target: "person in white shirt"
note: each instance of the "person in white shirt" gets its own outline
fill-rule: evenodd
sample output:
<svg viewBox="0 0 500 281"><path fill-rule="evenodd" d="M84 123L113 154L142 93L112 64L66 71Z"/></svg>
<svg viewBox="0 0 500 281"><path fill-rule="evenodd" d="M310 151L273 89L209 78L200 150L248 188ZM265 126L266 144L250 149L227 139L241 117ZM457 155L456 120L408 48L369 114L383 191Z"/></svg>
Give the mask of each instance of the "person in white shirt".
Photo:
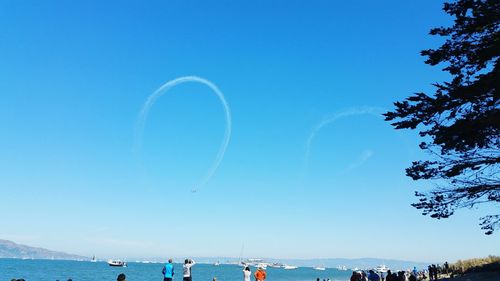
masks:
<svg viewBox="0 0 500 281"><path fill-rule="evenodd" d="M185 259L185 262L183 266L183 281L192 281L191 267L195 265L196 263L191 259Z"/></svg>
<svg viewBox="0 0 500 281"><path fill-rule="evenodd" d="M243 271L244 281L250 281L251 273L250 268L247 266L246 266Z"/></svg>

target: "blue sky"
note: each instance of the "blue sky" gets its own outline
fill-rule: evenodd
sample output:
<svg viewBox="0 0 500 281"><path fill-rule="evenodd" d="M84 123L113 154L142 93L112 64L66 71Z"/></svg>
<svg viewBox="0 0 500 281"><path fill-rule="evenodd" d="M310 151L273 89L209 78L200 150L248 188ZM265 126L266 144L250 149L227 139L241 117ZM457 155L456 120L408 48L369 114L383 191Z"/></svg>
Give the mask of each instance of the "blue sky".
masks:
<svg viewBox="0 0 500 281"><path fill-rule="evenodd" d="M431 91L430 83L447 78L439 69L426 66L418 51L440 45L440 40L426 35L431 27L450 24L450 19L441 10L441 1L394 1L178 1L24 1L0 1L0 205L0 238L90 256L94 254L104 257L201 256L239 256L243 243L247 257L309 258L316 257L374 257L430 261L439 261L497 254L500 247L499 235L484 236L476 223L489 209L464 210L448 220L438 221L425 217L411 207L414 190L431 185L413 182L403 174L412 161L426 157L418 149L416 132L394 131L377 113L416 91ZM207 86L194 83L180 85L167 92L152 106L144 130L141 162L134 152L134 126L144 100L166 81L193 74L214 82L224 94L232 112L232 138L219 168L209 182L196 193L190 192L211 166L225 131L224 111L217 97ZM308 138L321 121L338 116L315 133L305 165Z"/></svg>

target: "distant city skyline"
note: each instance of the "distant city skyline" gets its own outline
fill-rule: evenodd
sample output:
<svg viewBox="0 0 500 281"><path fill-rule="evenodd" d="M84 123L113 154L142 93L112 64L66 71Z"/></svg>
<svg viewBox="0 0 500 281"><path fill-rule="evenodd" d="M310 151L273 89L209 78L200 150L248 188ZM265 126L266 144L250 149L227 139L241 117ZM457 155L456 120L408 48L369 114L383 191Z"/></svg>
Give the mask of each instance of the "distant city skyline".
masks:
<svg viewBox="0 0 500 281"><path fill-rule="evenodd" d="M450 25L452 19L441 10L443 1L265 1L243 2L129 1L53 1L0 1L0 214L0 239L86 256L125 257L241 256L291 259L368 257L417 261L448 261L499 254L500 240L498 233L486 237L477 225L479 217L492 211L486 208L458 211L455 216L439 221L424 216L409 204L415 202L414 191L431 187L431 183L413 181L404 175L411 162L428 157L417 148L420 140L416 132L394 130L379 114L414 92L432 90L432 84L448 77L436 67L425 65L419 51L438 46L443 40L427 35L432 27ZM209 86L198 83L184 83L171 89L151 106L143 130L140 162L134 154L135 128L145 101L165 82L184 76L199 76L215 84L224 94L232 119L231 139L211 178L196 192L191 192L214 166L227 131L225 108Z"/></svg>

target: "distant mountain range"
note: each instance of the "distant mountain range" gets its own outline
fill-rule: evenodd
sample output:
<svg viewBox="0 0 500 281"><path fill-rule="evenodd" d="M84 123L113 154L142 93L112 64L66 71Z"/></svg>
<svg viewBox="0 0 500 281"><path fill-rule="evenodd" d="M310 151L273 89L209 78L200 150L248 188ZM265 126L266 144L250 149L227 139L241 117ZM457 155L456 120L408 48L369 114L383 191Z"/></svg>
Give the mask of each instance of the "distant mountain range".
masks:
<svg viewBox="0 0 500 281"><path fill-rule="evenodd" d="M42 248L32 247L15 243L11 241L5 240L0 240L0 258L8 258L31 259L52 259L75 260L89 260L89 258L81 256L66 253L62 252L53 251Z"/></svg>

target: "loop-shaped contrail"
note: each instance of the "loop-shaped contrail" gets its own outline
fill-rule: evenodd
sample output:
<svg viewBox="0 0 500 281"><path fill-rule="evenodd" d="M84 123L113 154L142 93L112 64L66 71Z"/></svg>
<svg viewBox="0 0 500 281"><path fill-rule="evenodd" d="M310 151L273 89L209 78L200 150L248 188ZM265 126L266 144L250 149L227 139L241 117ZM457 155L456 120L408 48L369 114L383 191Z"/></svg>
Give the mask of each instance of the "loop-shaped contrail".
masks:
<svg viewBox="0 0 500 281"><path fill-rule="evenodd" d="M366 107L358 107L350 108L346 110L336 113L327 117L320 122L316 124L313 128L308 137L306 144L306 149L303 169L302 176L304 176L307 171L309 164L310 152L313 140L316 136L324 127L337 121L338 119L356 115L363 115L368 114L370 115L381 116L381 113L385 111L383 108L375 107L370 107L364 106Z"/></svg>
<svg viewBox="0 0 500 281"><path fill-rule="evenodd" d="M137 120L135 131L135 148L138 153L142 147L142 139L145 123L149 112L151 108L158 99L172 88L180 84L190 82L200 83L209 87L217 96L223 106L225 113L226 128L223 139L213 163L208 171L198 184L191 191L195 192L209 181L214 174L221 162L228 146L230 141L232 124L230 109L224 95L215 84L208 80L197 76L183 76L167 82L160 87L153 93L148 98L143 105Z"/></svg>

